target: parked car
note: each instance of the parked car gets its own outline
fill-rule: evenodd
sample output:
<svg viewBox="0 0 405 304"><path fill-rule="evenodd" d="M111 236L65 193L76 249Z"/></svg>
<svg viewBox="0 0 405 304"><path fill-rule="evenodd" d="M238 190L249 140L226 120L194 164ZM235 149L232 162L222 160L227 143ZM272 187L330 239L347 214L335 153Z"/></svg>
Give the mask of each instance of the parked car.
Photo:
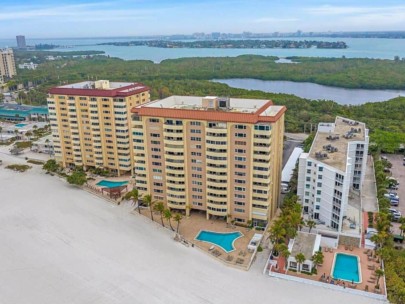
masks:
<svg viewBox="0 0 405 304"><path fill-rule="evenodd" d="M393 206L398 206L399 204L399 199L390 199L390 205Z"/></svg>
<svg viewBox="0 0 405 304"><path fill-rule="evenodd" d="M391 213L392 219L396 221L400 219L402 215L400 211L396 209L392 208L389 208L389 212Z"/></svg>
<svg viewBox="0 0 405 304"><path fill-rule="evenodd" d="M392 190L398 190L399 188L400 187L396 184L390 184L387 189Z"/></svg>
<svg viewBox="0 0 405 304"><path fill-rule="evenodd" d="M390 169L388 168L384 168L384 170L382 170L386 173L391 173Z"/></svg>
<svg viewBox="0 0 405 304"><path fill-rule="evenodd" d="M399 196L395 193L388 193L384 194L384 197L391 199L395 199L399 200Z"/></svg>
<svg viewBox="0 0 405 304"><path fill-rule="evenodd" d="M388 160L386 156L381 156L381 159L384 160Z"/></svg>

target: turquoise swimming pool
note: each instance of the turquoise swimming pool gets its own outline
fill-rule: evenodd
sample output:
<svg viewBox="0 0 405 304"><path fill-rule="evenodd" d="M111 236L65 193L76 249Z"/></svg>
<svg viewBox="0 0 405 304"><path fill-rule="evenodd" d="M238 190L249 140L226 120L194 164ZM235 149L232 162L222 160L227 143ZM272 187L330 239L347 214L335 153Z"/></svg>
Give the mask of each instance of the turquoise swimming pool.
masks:
<svg viewBox="0 0 405 304"><path fill-rule="evenodd" d="M233 245L236 239L237 239L243 236L244 235L240 232L236 232L224 233L214 232L203 230L201 230L195 239L201 241L209 243L216 245L220 247L226 252L228 253L235 250L234 246Z"/></svg>
<svg viewBox="0 0 405 304"><path fill-rule="evenodd" d="M128 182L126 181L114 181L102 180L96 184L97 186L111 188L122 186L128 184Z"/></svg>
<svg viewBox="0 0 405 304"><path fill-rule="evenodd" d="M20 123L19 124L15 124L15 127L20 128L25 126L28 124Z"/></svg>
<svg viewBox="0 0 405 304"><path fill-rule="evenodd" d="M350 255L342 253L338 253L335 255L332 278L339 279L347 281L356 283L360 283L361 281L360 265L358 256Z"/></svg>

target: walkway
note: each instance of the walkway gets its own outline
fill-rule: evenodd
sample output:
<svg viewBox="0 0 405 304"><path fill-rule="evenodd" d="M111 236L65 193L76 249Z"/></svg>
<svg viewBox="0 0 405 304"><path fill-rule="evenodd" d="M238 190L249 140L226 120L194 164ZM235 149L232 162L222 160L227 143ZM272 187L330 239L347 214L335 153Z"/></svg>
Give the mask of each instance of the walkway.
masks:
<svg viewBox="0 0 405 304"><path fill-rule="evenodd" d="M367 163L365 177L363 185L361 197L362 201L362 207L363 211L368 212L378 212L378 203L377 198L376 185L374 173L374 168L372 156L369 155L367 159Z"/></svg>

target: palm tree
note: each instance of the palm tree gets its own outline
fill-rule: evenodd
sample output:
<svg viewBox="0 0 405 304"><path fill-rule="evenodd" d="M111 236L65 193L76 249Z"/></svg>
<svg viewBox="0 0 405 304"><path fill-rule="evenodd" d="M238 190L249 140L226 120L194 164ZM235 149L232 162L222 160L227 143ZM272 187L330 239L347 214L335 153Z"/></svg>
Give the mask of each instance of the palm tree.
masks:
<svg viewBox="0 0 405 304"><path fill-rule="evenodd" d="M399 221L400 222L400 226L399 228L401 232L401 236L403 236L405 231L405 218L403 217L401 217Z"/></svg>
<svg viewBox="0 0 405 304"><path fill-rule="evenodd" d="M168 220L171 230L174 231L174 228L172 227L171 220L173 216L170 210L171 209L165 209L163 212L163 217L167 220Z"/></svg>
<svg viewBox="0 0 405 304"><path fill-rule="evenodd" d="M378 288L379 290L380 284L379 282L381 277L384 276L384 272L381 268L376 270L375 269L375 274L377 277L377 283L376 288Z"/></svg>
<svg viewBox="0 0 405 304"><path fill-rule="evenodd" d="M161 219L161 223L164 228L165 226L164 227L163 217L163 213L165 209L163 202L156 202L153 207L154 211L159 212Z"/></svg>
<svg viewBox="0 0 405 304"><path fill-rule="evenodd" d="M181 214L180 213L176 213L174 216L174 221L178 222L177 223L177 228L176 233L179 233L179 226L182 219L183 218Z"/></svg>
<svg viewBox="0 0 405 304"><path fill-rule="evenodd" d="M269 232L269 238L273 244L279 243L284 239L286 235L286 231L282 224L283 223L279 220L275 220L277 221L274 221L272 226L270 227Z"/></svg>
<svg viewBox="0 0 405 304"><path fill-rule="evenodd" d="M316 269L318 265L323 264L324 259L324 255L323 255L322 251L318 251L313 255L312 259L314 266L315 270Z"/></svg>
<svg viewBox="0 0 405 304"><path fill-rule="evenodd" d="M295 259L298 265L298 269L297 269L299 273L301 270L301 265L305 262L306 258L304 254L302 253L298 253L295 257Z"/></svg>
<svg viewBox="0 0 405 304"><path fill-rule="evenodd" d="M2 129L3 129L0 125L0 137L2 140Z"/></svg>
<svg viewBox="0 0 405 304"><path fill-rule="evenodd" d="M298 224L299 230L300 232L305 225L306 224L303 218L301 216L299 223Z"/></svg>
<svg viewBox="0 0 405 304"><path fill-rule="evenodd" d="M309 233L311 232L312 228L315 228L316 226L316 225L315 221L311 220L307 220L306 223L306 224L309 229Z"/></svg>
<svg viewBox="0 0 405 304"><path fill-rule="evenodd" d="M148 194L143 197L143 201L145 204L145 205L149 207L150 211L150 213L152 221L154 221L153 214L153 208L152 210L154 202L152 200L152 196L149 194Z"/></svg>
<svg viewBox="0 0 405 304"><path fill-rule="evenodd" d="M138 200L139 198L139 194L138 189L133 189L133 190L129 192L125 195L125 199L133 199L131 200L135 203L138 203L138 210L140 214L139 204Z"/></svg>

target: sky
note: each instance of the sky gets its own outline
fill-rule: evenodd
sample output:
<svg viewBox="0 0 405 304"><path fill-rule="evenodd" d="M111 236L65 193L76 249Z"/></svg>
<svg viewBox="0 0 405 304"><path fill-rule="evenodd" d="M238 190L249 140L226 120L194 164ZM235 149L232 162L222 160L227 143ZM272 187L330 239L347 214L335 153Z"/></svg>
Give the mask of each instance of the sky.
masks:
<svg viewBox="0 0 405 304"><path fill-rule="evenodd" d="M195 32L209 32L239 33L245 31L258 33L281 32L293 32L300 30L305 32L344 31L370 31L405 30L405 0L333 0L329 1L311 0L206 0L202 1L188 0L79 0L1 0L0 19L0 38L12 38L19 33L31 38L97 37L154 35L191 34Z"/></svg>

